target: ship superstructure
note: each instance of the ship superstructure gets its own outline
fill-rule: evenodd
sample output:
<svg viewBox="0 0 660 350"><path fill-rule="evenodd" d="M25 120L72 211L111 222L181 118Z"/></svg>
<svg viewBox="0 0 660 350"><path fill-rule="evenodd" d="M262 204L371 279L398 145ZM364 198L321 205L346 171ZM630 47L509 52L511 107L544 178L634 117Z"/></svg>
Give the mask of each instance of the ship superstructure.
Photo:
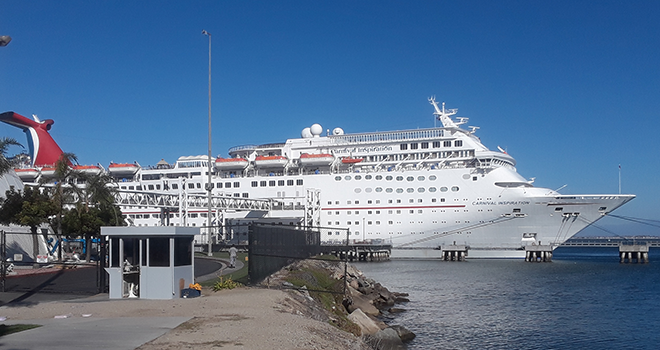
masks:
<svg viewBox="0 0 660 350"><path fill-rule="evenodd" d="M584 228L632 199L635 195L563 195L551 189L537 187L517 173L515 159L502 150L490 151L475 135L477 127L461 128L467 118L452 119L458 110L446 108L430 98L434 113L443 126L423 129L347 134L340 128L325 131L318 123L303 130L300 138L290 139L283 143L238 146L230 149L228 158L215 158L211 184L213 196L248 200L258 199L271 201L277 210L268 211L215 208L213 212L215 225L254 216L285 224L328 227L321 239L328 243L345 243L345 228L349 229L351 241L383 240L412 256L420 256L443 245L457 244L469 246L471 257L523 257L525 244L560 244ZM172 165L162 161L155 167L141 167L137 164L111 164L107 171L116 179L118 188L124 192L160 193L179 197L206 196L208 156L189 156L180 158ZM202 208L193 208L180 204L179 210L165 211L161 208L127 204L122 206L122 212L131 224L143 226L166 225L206 226L207 210ZM220 239L226 232L219 230L212 233Z"/></svg>

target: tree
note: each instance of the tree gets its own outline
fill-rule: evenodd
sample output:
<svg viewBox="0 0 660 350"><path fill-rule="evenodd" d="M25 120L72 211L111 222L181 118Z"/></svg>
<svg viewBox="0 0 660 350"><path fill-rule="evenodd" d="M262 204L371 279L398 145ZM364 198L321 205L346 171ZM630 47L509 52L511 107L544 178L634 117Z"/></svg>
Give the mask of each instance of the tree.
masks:
<svg viewBox="0 0 660 350"><path fill-rule="evenodd" d="M54 165L55 169L54 176L54 185L52 189L52 199L57 209L56 226L56 230L59 243L58 248L58 256L61 261L62 258L62 221L65 204L74 202L77 194L80 194L81 192L74 183L76 179L81 176L69 166L77 161L77 157L72 153L66 153L65 151Z"/></svg>
<svg viewBox="0 0 660 350"><path fill-rule="evenodd" d="M57 208L47 193L43 192L38 188L25 187L23 191L17 191L13 188L6 192L6 197L2 201L0 209L0 223L7 224L16 224L30 227L33 238L33 254L35 261L34 266L35 268L39 266L36 262L37 255L39 254L38 233L38 228L41 224L49 222L49 218L57 213Z"/></svg>
<svg viewBox="0 0 660 350"><path fill-rule="evenodd" d="M13 168L13 162L7 158L7 153L10 146L17 146L24 147L18 142L14 138L4 137L0 139L0 176L3 175Z"/></svg>

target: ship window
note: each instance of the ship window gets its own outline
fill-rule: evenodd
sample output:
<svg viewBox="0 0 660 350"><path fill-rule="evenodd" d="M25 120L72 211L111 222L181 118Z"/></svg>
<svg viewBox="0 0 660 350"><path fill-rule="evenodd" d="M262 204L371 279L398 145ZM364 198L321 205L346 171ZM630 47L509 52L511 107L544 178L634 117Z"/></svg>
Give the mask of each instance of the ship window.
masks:
<svg viewBox="0 0 660 350"><path fill-rule="evenodd" d="M445 202L445 198L441 198L440 201L441 202Z"/></svg>
<svg viewBox="0 0 660 350"><path fill-rule="evenodd" d="M294 185L294 181L292 179L288 179L290 180L287 180L287 186L292 186Z"/></svg>
<svg viewBox="0 0 660 350"><path fill-rule="evenodd" d="M454 142L454 146L457 147L462 147L462 140L455 140Z"/></svg>
<svg viewBox="0 0 660 350"><path fill-rule="evenodd" d="M459 187L458 186L454 186L450 189L454 192L455 192L459 191Z"/></svg>
<svg viewBox="0 0 660 350"><path fill-rule="evenodd" d="M411 214L414 214L414 210L409 210L410 215Z"/></svg>
<svg viewBox="0 0 660 350"><path fill-rule="evenodd" d="M432 198L431 201L433 203L435 203L437 199L436 198Z"/></svg>
<svg viewBox="0 0 660 350"><path fill-rule="evenodd" d="M216 185L216 188L223 188L223 184L220 182L219 181Z"/></svg>
<svg viewBox="0 0 660 350"><path fill-rule="evenodd" d="M351 211L347 211L347 215L351 215L353 213Z"/></svg>
<svg viewBox="0 0 660 350"><path fill-rule="evenodd" d="M446 147L451 147L451 141L444 141L443 146Z"/></svg>
<svg viewBox="0 0 660 350"><path fill-rule="evenodd" d="M260 187L265 187L267 185L267 181L260 181Z"/></svg>
<svg viewBox="0 0 660 350"><path fill-rule="evenodd" d="M301 186L303 185L303 179L297 179L296 181L296 185Z"/></svg>
<svg viewBox="0 0 660 350"><path fill-rule="evenodd" d="M607 207L599 207L599 211L602 211L600 212L605 211L606 211Z"/></svg>
<svg viewBox="0 0 660 350"><path fill-rule="evenodd" d="M407 150L407 146L408 148L407 144L400 144L400 150Z"/></svg>
<svg viewBox="0 0 660 350"><path fill-rule="evenodd" d="M441 142L439 141L434 141L433 144L433 148L440 148L441 146Z"/></svg>
<svg viewBox="0 0 660 350"><path fill-rule="evenodd" d="M421 193L425 192L425 188L421 187L419 189L418 187L418 192Z"/></svg>
<svg viewBox="0 0 660 350"><path fill-rule="evenodd" d="M234 182L233 184L234 188L239 188L240 186L240 182Z"/></svg>
<svg viewBox="0 0 660 350"><path fill-rule="evenodd" d="M409 193L413 193L414 192L414 188L407 188L406 192L407 191Z"/></svg>
<svg viewBox="0 0 660 350"><path fill-rule="evenodd" d="M224 188L231 188L232 186L231 187L231 182L226 182L224 186L226 187Z"/></svg>
<svg viewBox="0 0 660 350"><path fill-rule="evenodd" d="M355 178L355 180L361 180L362 176L361 178L361 175L356 175Z"/></svg>
<svg viewBox="0 0 660 350"><path fill-rule="evenodd" d="M382 180L382 176L380 175L378 175L374 178L377 180Z"/></svg>
<svg viewBox="0 0 660 350"><path fill-rule="evenodd" d="M276 181L274 180L270 180L269 182L269 186L272 187L276 185Z"/></svg>
<svg viewBox="0 0 660 350"><path fill-rule="evenodd" d="M194 183L188 183L188 188L190 189L194 189Z"/></svg>
<svg viewBox="0 0 660 350"><path fill-rule="evenodd" d="M371 188L367 188L366 187L365 192L370 193L372 192L372 189Z"/></svg>
<svg viewBox="0 0 660 350"><path fill-rule="evenodd" d="M398 181L403 181L403 176L397 176L396 179Z"/></svg>
<svg viewBox="0 0 660 350"><path fill-rule="evenodd" d="M172 187L172 189L178 189L178 184L175 183L171 185Z"/></svg>
<svg viewBox="0 0 660 350"><path fill-rule="evenodd" d="M414 181L414 177L413 176L409 176L405 179L410 182L413 181Z"/></svg>
<svg viewBox="0 0 660 350"><path fill-rule="evenodd" d="M332 205L332 201L328 201L328 205Z"/></svg>
<svg viewBox="0 0 660 350"><path fill-rule="evenodd" d="M397 214L401 214L401 210L397 210L396 213Z"/></svg>
<svg viewBox="0 0 660 350"><path fill-rule="evenodd" d="M418 181L424 181L425 179L425 177L423 176L418 176Z"/></svg>
<svg viewBox="0 0 660 350"><path fill-rule="evenodd" d="M244 198L249 198L249 193L243 193L242 196Z"/></svg>
<svg viewBox="0 0 660 350"><path fill-rule="evenodd" d="M403 189L401 188L397 188L396 191L398 193L403 193Z"/></svg>
<svg viewBox="0 0 660 350"><path fill-rule="evenodd" d="M340 176L336 176L335 179L337 181L341 181L342 177Z"/></svg>
<svg viewBox="0 0 660 350"><path fill-rule="evenodd" d="M154 190L154 185L148 185L148 189L150 190Z"/></svg>
<svg viewBox="0 0 660 350"><path fill-rule="evenodd" d="M351 176L349 175L347 175L343 178L348 181L349 180L351 180Z"/></svg>
<svg viewBox="0 0 660 350"><path fill-rule="evenodd" d="M560 212L563 211L563 207L556 207L555 210L556 212Z"/></svg>
<svg viewBox="0 0 660 350"><path fill-rule="evenodd" d="M361 189L359 188L355 188L354 191L356 193L360 193L361 191Z"/></svg>
<svg viewBox="0 0 660 350"><path fill-rule="evenodd" d="M383 189L381 187L377 187L376 189L375 187L375 191L379 193L382 192Z"/></svg>
<svg viewBox="0 0 660 350"><path fill-rule="evenodd" d="M252 187L258 187L258 181L252 181L251 184Z"/></svg>
<svg viewBox="0 0 660 350"><path fill-rule="evenodd" d="M366 175L365 178L367 180L371 180L372 179L372 175Z"/></svg>
<svg viewBox="0 0 660 350"><path fill-rule="evenodd" d="M432 176L429 176L429 180L433 181L437 179L438 178L434 175L430 175Z"/></svg>
<svg viewBox="0 0 660 350"><path fill-rule="evenodd" d="M409 199L409 203L414 203L414 199Z"/></svg>
<svg viewBox="0 0 660 350"><path fill-rule="evenodd" d="M359 211L355 211L355 214L358 215L359 213ZM356 223L357 225L357 222Z"/></svg>
<svg viewBox="0 0 660 350"><path fill-rule="evenodd" d="M411 151L413 149L418 149L418 144L416 143L411 143L410 146Z"/></svg>
<svg viewBox="0 0 660 350"><path fill-rule="evenodd" d="M233 197L240 197L240 193L235 193L234 192Z"/></svg>
<svg viewBox="0 0 660 350"><path fill-rule="evenodd" d="M429 190L429 192L436 192L437 188L436 190L436 187L430 187Z"/></svg>
<svg viewBox="0 0 660 350"><path fill-rule="evenodd" d="M392 193L393 191L393 189L391 188L387 188L386 191L386 193Z"/></svg>
<svg viewBox="0 0 660 350"><path fill-rule="evenodd" d="M521 211L521 209L519 208L514 208L513 211L513 213L520 213Z"/></svg>
<svg viewBox="0 0 660 350"><path fill-rule="evenodd" d="M446 187L441 187L440 190L442 192L447 192L448 190L448 188Z"/></svg>
<svg viewBox="0 0 660 350"><path fill-rule="evenodd" d="M285 185L285 181L283 180L278 180L278 186L283 186Z"/></svg>
<svg viewBox="0 0 660 350"><path fill-rule="evenodd" d="M390 175L388 175L387 177L386 175L386 180L389 181L390 181L394 178Z"/></svg>
<svg viewBox="0 0 660 350"><path fill-rule="evenodd" d="M380 211L378 210L377 209L376 214L380 214Z"/></svg>

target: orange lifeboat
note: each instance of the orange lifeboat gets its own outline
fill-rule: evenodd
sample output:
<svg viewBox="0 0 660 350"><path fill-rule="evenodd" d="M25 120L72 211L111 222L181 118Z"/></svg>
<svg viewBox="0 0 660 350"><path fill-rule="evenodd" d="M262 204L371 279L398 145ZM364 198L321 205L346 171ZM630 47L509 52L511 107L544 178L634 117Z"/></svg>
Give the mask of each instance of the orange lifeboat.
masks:
<svg viewBox="0 0 660 350"><path fill-rule="evenodd" d="M125 163L110 163L108 170L111 175L118 177L132 176L141 168L137 164Z"/></svg>
<svg viewBox="0 0 660 350"><path fill-rule="evenodd" d="M343 158L342 159L342 163L345 164L349 164L349 165L358 163L363 161L363 158L362 158L345 157Z"/></svg>
<svg viewBox="0 0 660 350"><path fill-rule="evenodd" d="M248 166L249 162L247 159L241 158L218 158L215 162L216 169L221 170L240 170L244 169Z"/></svg>
<svg viewBox="0 0 660 350"><path fill-rule="evenodd" d="M35 181L38 176L39 176L40 172L38 168L28 167L30 168L20 168L14 169L14 170L20 179L25 182L31 182Z"/></svg>
<svg viewBox="0 0 660 350"><path fill-rule="evenodd" d="M335 158L332 154L309 154L305 153L300 156L299 161L301 165L306 166L325 166L329 165L333 162Z"/></svg>
<svg viewBox="0 0 660 350"><path fill-rule="evenodd" d="M257 156L255 160L255 164L259 167L264 168L283 168L288 163L288 159L283 156L278 155L274 156Z"/></svg>

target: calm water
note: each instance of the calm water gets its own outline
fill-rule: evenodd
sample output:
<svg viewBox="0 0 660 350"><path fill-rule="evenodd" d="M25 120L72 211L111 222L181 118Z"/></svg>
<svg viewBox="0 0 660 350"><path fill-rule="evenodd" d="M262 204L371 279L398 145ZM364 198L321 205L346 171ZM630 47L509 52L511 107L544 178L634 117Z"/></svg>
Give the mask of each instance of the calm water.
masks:
<svg viewBox="0 0 660 350"><path fill-rule="evenodd" d="M651 247L650 264L619 264L617 248L558 248L551 263L526 263L522 260L472 260L461 262L395 260L381 263L360 263L355 265L367 275L392 290L409 293L411 301L403 306L407 311L394 317L391 323L403 325L417 334L417 338L409 344L409 349L654 349L660 348L660 250Z"/></svg>

